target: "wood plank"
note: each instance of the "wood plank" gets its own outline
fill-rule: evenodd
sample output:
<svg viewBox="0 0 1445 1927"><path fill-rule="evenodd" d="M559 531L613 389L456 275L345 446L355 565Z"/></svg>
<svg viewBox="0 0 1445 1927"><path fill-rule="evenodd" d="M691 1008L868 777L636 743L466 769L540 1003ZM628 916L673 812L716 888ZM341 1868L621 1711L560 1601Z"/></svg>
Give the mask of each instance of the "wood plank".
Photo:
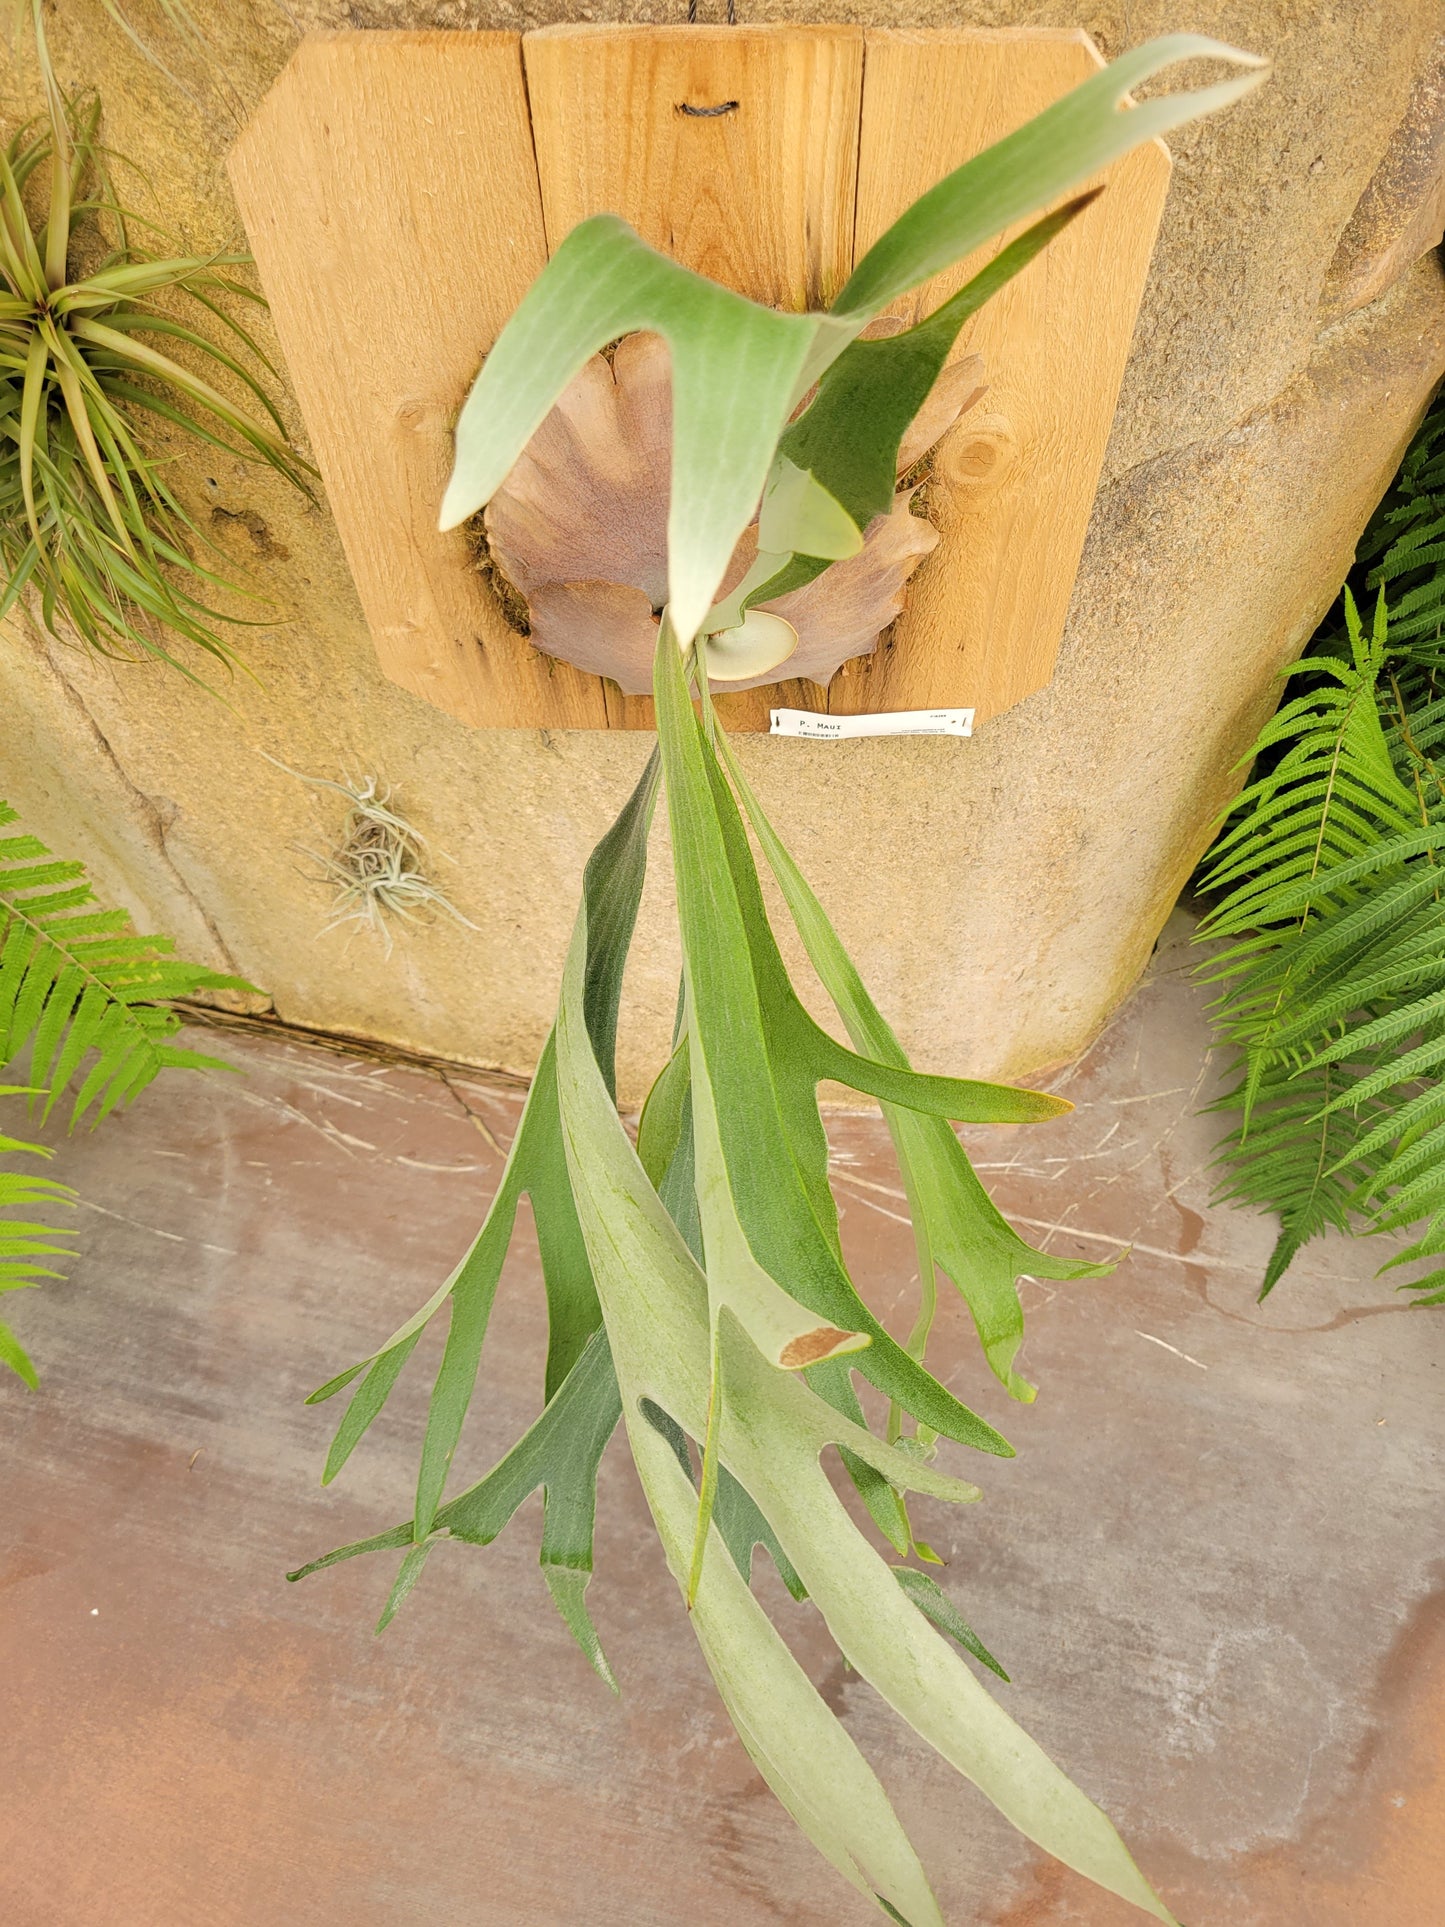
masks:
<svg viewBox="0 0 1445 1927"><path fill-rule="evenodd" d="M230 173L300 406L382 667L389 677L450 714L475 725L602 727L607 722L601 683L535 652L508 628L476 573L466 532L437 533L436 515L451 457L451 424L483 356L546 258L518 35L505 33L367 32L311 34L303 43L232 151Z"/></svg>
<svg viewBox="0 0 1445 1927"><path fill-rule="evenodd" d="M1045 685L1053 671L1169 178L1168 151L1156 141L1117 162L1104 177L1109 189L1077 223L980 313L955 351L982 353L989 385L979 422L966 421L941 451L931 506L944 540L911 581L908 608L874 655L845 666L829 687L830 708L839 713L973 705L981 722ZM856 250L859 256L918 195L947 173L1033 116L1103 64L1082 31L871 29L867 35L859 172ZM1006 243L1011 234L899 304L911 318L933 308Z"/></svg>
<svg viewBox="0 0 1445 1927"><path fill-rule="evenodd" d="M526 34L523 47L547 239L552 250L580 220L604 211L620 214L653 244L687 265L759 301L794 311L827 306L851 272L864 42L859 28L564 26ZM813 683L795 682L721 699L720 714L731 729L766 729L770 701L823 709L826 694ZM609 689L609 719L619 727L652 727L651 699L621 697ZM727 105L723 114L689 114L682 110Z"/></svg>

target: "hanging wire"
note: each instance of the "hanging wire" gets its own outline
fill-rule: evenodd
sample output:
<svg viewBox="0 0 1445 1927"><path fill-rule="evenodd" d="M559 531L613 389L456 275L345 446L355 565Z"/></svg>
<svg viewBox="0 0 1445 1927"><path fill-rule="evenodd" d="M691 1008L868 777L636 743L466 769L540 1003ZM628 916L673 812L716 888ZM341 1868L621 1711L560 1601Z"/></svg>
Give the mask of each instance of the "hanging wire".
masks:
<svg viewBox="0 0 1445 1927"><path fill-rule="evenodd" d="M687 13L688 24L697 24L698 0L688 0ZM737 24L735 6L737 0L727 0L726 13L726 21L729 26Z"/></svg>

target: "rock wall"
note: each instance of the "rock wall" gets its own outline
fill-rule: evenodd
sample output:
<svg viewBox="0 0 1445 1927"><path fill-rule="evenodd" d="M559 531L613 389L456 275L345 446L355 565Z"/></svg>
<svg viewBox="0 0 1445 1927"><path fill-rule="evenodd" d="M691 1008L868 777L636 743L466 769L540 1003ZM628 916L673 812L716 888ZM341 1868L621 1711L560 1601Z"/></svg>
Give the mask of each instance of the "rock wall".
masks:
<svg viewBox="0 0 1445 1927"><path fill-rule="evenodd" d="M886 19L889 24L1083 25L1105 53L1186 26L1272 55L1273 80L1231 113L1174 138L1175 177L1054 683L968 740L912 739L820 745L747 737L740 746L752 777L909 1044L932 1068L1021 1075L1079 1054L1132 983L1238 777L1237 764L1346 569L1355 539L1445 367L1445 278L1439 261L1443 0L1143 0L892 5L741 0L745 19ZM267 989L284 1019L525 1072L545 1037L583 860L638 771L647 743L636 735L471 732L381 678L328 514L247 465L184 452L176 478L219 544L269 600L241 644L251 672L210 695L160 667L99 662L11 618L0 641L0 786L37 834L90 864L102 889L200 958L230 964ZM151 4L128 9L172 77L141 56L96 0L64 0L50 27L62 78L100 88L109 143L143 168L157 217L194 251L242 241L222 170L226 148L306 27L533 26L564 18L681 19L674 7L190 0L210 45L199 59ZM389 956L368 932L326 931L330 897L304 853L334 838L345 805L277 765L315 776L374 775L393 786L432 850L434 876L476 930L442 916L402 933ZM662 864L655 869L639 932L621 1069L624 1094L636 1096L663 1053L676 981ZM34 78L21 54L4 79L7 125L35 106Z"/></svg>

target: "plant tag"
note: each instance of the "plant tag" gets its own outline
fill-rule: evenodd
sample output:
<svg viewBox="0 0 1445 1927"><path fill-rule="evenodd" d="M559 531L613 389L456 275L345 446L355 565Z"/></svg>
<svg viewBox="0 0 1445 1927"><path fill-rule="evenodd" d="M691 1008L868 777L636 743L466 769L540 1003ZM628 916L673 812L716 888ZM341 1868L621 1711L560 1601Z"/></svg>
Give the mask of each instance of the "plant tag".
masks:
<svg viewBox="0 0 1445 1927"><path fill-rule="evenodd" d="M770 711L770 733L819 740L902 735L947 735L969 737L973 734L974 708L947 708L887 713L834 716L790 708L775 708Z"/></svg>

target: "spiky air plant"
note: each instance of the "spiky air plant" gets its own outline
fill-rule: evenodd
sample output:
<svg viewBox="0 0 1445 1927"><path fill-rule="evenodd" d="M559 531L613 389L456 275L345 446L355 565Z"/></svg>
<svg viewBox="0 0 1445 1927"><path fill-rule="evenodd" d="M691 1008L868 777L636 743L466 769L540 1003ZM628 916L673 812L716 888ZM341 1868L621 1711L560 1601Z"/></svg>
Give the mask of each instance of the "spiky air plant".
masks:
<svg viewBox="0 0 1445 1927"><path fill-rule="evenodd" d="M211 546L167 479L164 460L147 431L161 422L200 442L268 465L305 490L306 473L262 384L237 355L271 368L251 335L223 304L258 299L226 270L246 259L238 255L156 257L133 238L142 223L117 200L98 135L100 104L65 99L48 57L39 0L32 14L46 106L43 118L15 132L0 159L0 562L6 575L0 617L30 590L46 628L107 653L172 657L163 630L224 661L231 656L212 598L234 587L203 556ZM186 306L207 314L239 353L191 325ZM260 412L238 405L210 376L240 384Z"/></svg>
<svg viewBox="0 0 1445 1927"><path fill-rule="evenodd" d="M585 221L565 239L496 343L462 413L442 526L457 526L503 495L524 449L592 356L639 333L667 342L672 420L665 552L620 525L604 583L629 592L637 641L649 644L659 744L631 799L590 859L558 1007L494 1201L475 1243L429 1301L373 1353L320 1388L315 1400L354 1387L325 1467L332 1479L377 1417L433 1315L449 1313L410 1519L297 1571L388 1548L402 1557L381 1621L388 1623L441 1543L491 1543L533 1491L542 1490L541 1571L564 1620L598 1674L614 1683L587 1607L598 1463L621 1418L646 1499L708 1666L756 1767L828 1860L895 1923L942 1927L932 1887L875 1774L790 1651L749 1584L756 1547L765 1547L795 1597L812 1599L847 1663L1040 1846L1159 1920L1172 1920L1104 1815L993 1700L958 1648L993 1666L947 1593L908 1559L922 1556L905 1495L968 1502L978 1489L933 1464L939 1439L1003 1457L1013 1448L927 1369L925 1359L940 1268L968 1303L988 1363L1007 1394L1034 1397L1014 1366L1024 1330L1017 1278L1073 1279L1102 1270L1034 1250L999 1216L967 1160L953 1122L1038 1122L1068 1107L1044 1093L915 1072L745 779L712 710L711 685L760 679L795 653L798 632L777 608L864 554L872 530L896 517L900 450L933 395L965 320L1089 204L1065 200L1127 149L1239 97L1260 74L1129 105L1130 90L1180 58L1263 64L1198 36L1173 36L1133 52L937 185L868 251L828 314L777 314L681 268L610 215ZM845 1265L817 1094L826 1079L878 1100L891 1128L919 1253L921 1305L905 1343L885 1329ZM539 1417L484 1477L451 1497L446 1490L478 1372L491 1309L523 1195L537 1233L550 1326ZM621 989L658 795L665 796L684 969L674 1049L646 1101L635 1146L619 1118L612 1081ZM750 829L852 1048L815 1023L790 982L766 909ZM864 332L898 298L1050 208L917 326L871 339ZM833 1445L893 1558L853 1523L820 1459ZM867 1426L854 1372L888 1403L882 1434ZM755 523L755 558L732 583L740 542ZM497 509L493 532L514 564L521 550Z"/></svg>

